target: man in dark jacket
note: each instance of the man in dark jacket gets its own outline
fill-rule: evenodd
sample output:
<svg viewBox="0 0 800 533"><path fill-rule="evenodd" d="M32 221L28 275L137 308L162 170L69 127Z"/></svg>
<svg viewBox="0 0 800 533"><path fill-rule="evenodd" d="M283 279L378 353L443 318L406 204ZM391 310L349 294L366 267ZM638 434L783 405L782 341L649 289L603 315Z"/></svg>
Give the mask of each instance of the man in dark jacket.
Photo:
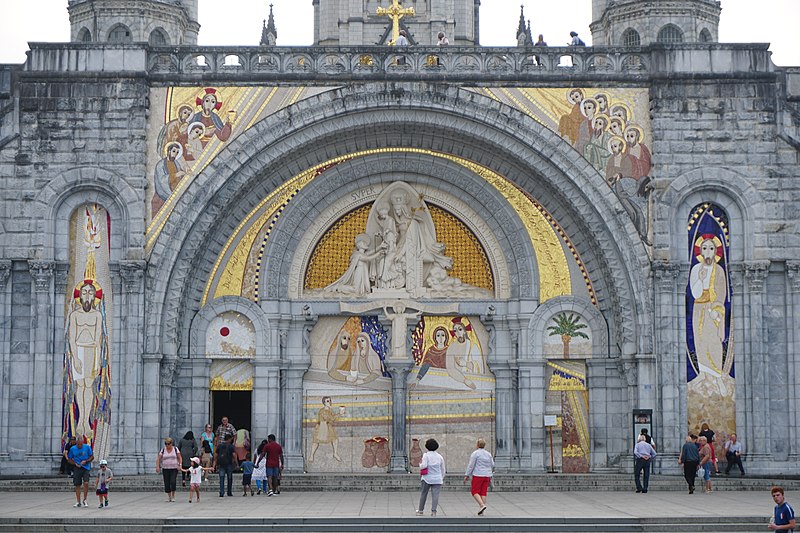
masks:
<svg viewBox="0 0 800 533"><path fill-rule="evenodd" d="M233 471L237 464L236 456L234 452L233 437L229 435L220 445L216 447L213 465L214 469L219 472L220 480L219 496L224 498L225 492L225 479L227 476L227 495L232 496Z"/></svg>

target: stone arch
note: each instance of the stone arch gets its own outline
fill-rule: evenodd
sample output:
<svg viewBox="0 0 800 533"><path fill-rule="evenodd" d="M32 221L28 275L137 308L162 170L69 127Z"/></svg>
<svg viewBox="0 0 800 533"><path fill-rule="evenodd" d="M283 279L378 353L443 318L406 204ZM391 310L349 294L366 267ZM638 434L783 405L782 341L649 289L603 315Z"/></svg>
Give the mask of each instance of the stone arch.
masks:
<svg viewBox="0 0 800 533"><path fill-rule="evenodd" d="M112 261L121 259L138 258L134 250L140 250L143 245L141 237L144 231L144 219L133 215L140 212L142 200L138 197L138 193L126 183L123 177L111 171L96 167L81 167L67 170L46 184L36 197L36 211L43 214L37 224L38 239L37 246L57 260L67 260L66 254L68 221L71 214L78 205L88 202L94 202L104 206L109 212L113 221L112 231L115 226L119 228L120 244L112 246Z"/></svg>
<svg viewBox="0 0 800 533"><path fill-rule="evenodd" d="M571 236L601 294L598 304L612 315L611 330L617 349L628 342L648 352L651 326L644 311L650 289L648 255L635 229L618 215L624 210L599 173L556 134L522 113L480 94L453 86L406 83L377 83L336 89L305 99L262 120L235 139L190 185L154 242L147 275L147 287L154 310L148 313L147 351L156 353L176 344L176 331L187 325L190 309L199 307L204 283L212 270L214 258L243 216L286 179L332 157L358 149L379 149L385 146L410 145L466 157L512 180L522 189L535 195ZM286 279L268 277L272 283L285 287ZM508 223L506 215L499 213L497 224Z"/></svg>
<svg viewBox="0 0 800 533"><path fill-rule="evenodd" d="M92 35L90 30L86 27L82 27L78 32L76 41L81 42L92 42Z"/></svg>
<svg viewBox="0 0 800 533"><path fill-rule="evenodd" d="M713 41L713 37L711 33L708 28L703 28L699 34L698 41L702 43L709 43Z"/></svg>
<svg viewBox="0 0 800 533"><path fill-rule="evenodd" d="M677 26L675 24L669 23L660 28L657 35L656 42L660 43L669 44L681 43L684 42L684 32Z"/></svg>
<svg viewBox="0 0 800 533"><path fill-rule="evenodd" d="M240 297L227 296L215 299L209 302L198 311L189 329L184 336L184 345L189 346L188 358L204 358L206 351L206 338L205 334L211 321L220 314L229 311L239 312L250 320L254 326L256 334L256 359L280 358L278 353L270 354L270 328L269 321L261 308L251 301Z"/></svg>
<svg viewBox="0 0 800 533"><path fill-rule="evenodd" d="M344 163L331 169L335 174L328 179L317 180L301 193L301 197L310 199L319 218L312 221L304 209L290 205L272 232L277 244L270 247L262 263L266 272L277 272L279 277L288 279L286 291L290 297L298 297L302 292L302 279L296 274L304 272L314 246L333 223L356 206L374 201L376 194L366 195L362 201L348 201L347 197L361 190L374 189L397 180L396 172L402 173L420 191L425 191L426 201L449 211L472 231L483 247L493 271L496 290L499 298L518 297L513 291L522 285L538 296L537 268L531 243L514 239L512 235L524 229L518 216L502 199L500 194L485 187L482 179L452 162L412 155L399 159L388 154L377 154L375 158L362 158ZM510 227L500 227L476 195L477 190L490 197L498 209L507 211ZM440 176L441 182L434 183L433 176ZM339 196L335 198L328 198L335 191ZM286 245L281 241L286 234Z"/></svg>
<svg viewBox="0 0 800 533"><path fill-rule="evenodd" d="M171 44L168 33L162 27L158 27L149 32L148 43L152 46L165 46Z"/></svg>
<svg viewBox="0 0 800 533"><path fill-rule="evenodd" d="M670 233L662 244L670 247L672 261L683 263L686 259L687 248L686 237L686 222L692 209L703 202L713 202L723 208L728 215L733 238L731 242L731 261L738 262L754 258L755 241L753 236L757 231L757 220L762 220L765 216L765 207L759 193L745 177L727 168L713 167L692 170L676 178L662 195L661 201L662 205L670 206L668 226Z"/></svg>
<svg viewBox="0 0 800 533"><path fill-rule="evenodd" d="M621 42L622 46L641 46L641 38L639 32L632 28L628 28L622 33Z"/></svg>
<svg viewBox="0 0 800 533"><path fill-rule="evenodd" d="M124 24L120 23L117 23L108 30L107 37L107 42L114 43L129 43L133 42L133 36L130 28Z"/></svg>
<svg viewBox="0 0 800 533"><path fill-rule="evenodd" d="M608 329L608 323L600 311L588 299L570 296L555 298L547 301L536 309L531 318L528 326L529 346L532 351L539 351L544 343L546 324L552 317L561 312L574 312L580 314L586 321L592 333L592 357L606 358L610 356ZM535 353L525 354L525 358L540 359L542 354Z"/></svg>

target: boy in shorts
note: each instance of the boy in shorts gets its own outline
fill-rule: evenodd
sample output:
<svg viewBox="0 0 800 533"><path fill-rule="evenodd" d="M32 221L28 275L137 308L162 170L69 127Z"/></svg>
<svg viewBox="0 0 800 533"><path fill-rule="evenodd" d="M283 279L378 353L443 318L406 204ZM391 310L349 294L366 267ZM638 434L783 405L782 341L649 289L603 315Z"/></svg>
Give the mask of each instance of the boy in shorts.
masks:
<svg viewBox="0 0 800 533"><path fill-rule="evenodd" d="M104 459L99 462L100 468L96 481L96 494L99 499L99 508L101 509L109 505L108 497L109 485L113 477L113 472L107 467L108 462Z"/></svg>

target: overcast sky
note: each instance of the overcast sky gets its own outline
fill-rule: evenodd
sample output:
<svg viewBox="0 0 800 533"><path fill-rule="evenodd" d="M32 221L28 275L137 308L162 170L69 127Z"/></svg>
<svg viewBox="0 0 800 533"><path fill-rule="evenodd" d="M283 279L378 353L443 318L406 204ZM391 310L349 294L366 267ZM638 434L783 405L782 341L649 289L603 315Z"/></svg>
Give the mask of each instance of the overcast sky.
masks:
<svg viewBox="0 0 800 533"><path fill-rule="evenodd" d="M257 45L261 34L262 19L267 18L269 2L273 2L279 45L308 45L312 43L313 27L312 0L199 0L200 45ZM526 6L526 18L530 19L534 34L543 33L546 41L552 46L566 44L571 30L576 31L590 45L591 0L560 0L556 2L540 0L482 0L480 41L484 45L511 46L516 44L515 36L521 3ZM781 66L800 66L800 39L797 32L800 19L800 0L722 0L720 42L772 42L773 62ZM2 16L0 20L0 63L23 63L28 41L64 42L69 40L69 24L66 8L67 0L2 0Z"/></svg>

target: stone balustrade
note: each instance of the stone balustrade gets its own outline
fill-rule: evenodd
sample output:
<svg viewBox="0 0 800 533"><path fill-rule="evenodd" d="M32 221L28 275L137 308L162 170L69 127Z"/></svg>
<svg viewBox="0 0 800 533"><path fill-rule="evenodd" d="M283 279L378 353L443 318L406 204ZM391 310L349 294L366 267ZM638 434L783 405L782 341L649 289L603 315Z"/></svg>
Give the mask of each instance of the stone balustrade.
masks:
<svg viewBox="0 0 800 533"><path fill-rule="evenodd" d="M452 46L445 48L430 46L395 48L384 46L312 47L209 47L205 46L151 47L145 44L32 43L25 68L26 72L145 72L154 81L189 82L201 79L220 81L331 81L406 79L464 82L499 81L607 81L640 82L674 73L699 74L725 77L734 73L745 73L749 76L775 75L767 44L702 44L652 45L645 47L475 47Z"/></svg>

